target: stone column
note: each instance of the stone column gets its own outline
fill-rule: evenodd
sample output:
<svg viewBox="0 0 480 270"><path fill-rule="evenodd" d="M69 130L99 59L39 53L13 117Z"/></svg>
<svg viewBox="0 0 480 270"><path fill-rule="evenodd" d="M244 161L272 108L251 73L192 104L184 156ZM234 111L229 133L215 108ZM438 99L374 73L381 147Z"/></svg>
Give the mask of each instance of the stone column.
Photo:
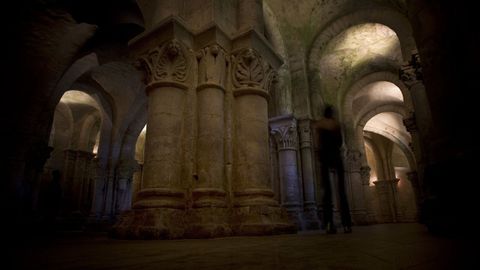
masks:
<svg viewBox="0 0 480 270"><path fill-rule="evenodd" d="M225 173L225 122L224 111L226 64L227 66L225 50L216 44L205 47L197 53L198 68L197 104L198 122L197 145L197 166L196 170L197 176L194 181L192 193L193 203L189 216L189 226L188 237L215 237L228 235L231 233L227 212Z"/></svg>
<svg viewBox="0 0 480 270"><path fill-rule="evenodd" d="M104 194L105 178L106 170L104 164L102 164L101 160L97 158L93 158L91 166L91 177L93 182L92 195L93 197L92 202L92 206L90 212L90 216L89 218L92 223L96 222L100 219L103 212L104 206L104 198L105 198Z"/></svg>
<svg viewBox="0 0 480 270"><path fill-rule="evenodd" d="M407 177L409 181L411 184L414 194L416 203L417 211L418 215L420 215L421 204L423 197L421 193L421 188L419 187L419 183L418 174L416 171L412 171L407 173ZM417 220L420 220L419 217L420 216L417 216Z"/></svg>
<svg viewBox="0 0 480 270"><path fill-rule="evenodd" d="M398 202L396 197L397 189L397 184L399 181L399 179L393 179L389 180L382 180L374 181L377 193L379 197L380 210L381 220L384 222L397 222L398 218L398 213L397 208Z"/></svg>
<svg viewBox="0 0 480 270"><path fill-rule="evenodd" d="M185 218L186 196L182 181L182 164L184 164L182 146L182 138L184 118L183 113L186 100L187 80L190 74L189 66L191 62L189 53L177 39L171 39L159 44L153 43L162 38L152 35L156 38L152 41L151 36L146 36L144 41L135 41L155 45L141 55L140 62L147 75L146 80L146 89L148 97L148 126L146 134L144 167L143 172L143 182L132 211L125 214L114 227L114 235L119 237L142 238L178 238L183 236L185 231ZM173 32L177 31L177 25L173 22L172 27Z"/></svg>
<svg viewBox="0 0 480 270"><path fill-rule="evenodd" d="M271 187L269 172L269 145L267 100L268 96L268 85L273 78L272 70L259 53L251 48L243 48L235 52L233 62L232 78L234 89L234 106L233 110L234 118L234 170L233 181L234 205L232 223L235 234L240 235L261 235L293 231L293 226L288 221L288 216L284 209L280 208L278 204L274 199L274 194Z"/></svg>
<svg viewBox="0 0 480 270"><path fill-rule="evenodd" d="M305 224L303 214L303 207L301 195L301 183L298 175L297 156L297 146L298 142L297 129L297 120L291 115L270 118L270 125L271 133L274 137L277 145L278 155L278 161L279 177L281 185L281 205L286 208L291 221L296 225L297 229L301 230L305 228Z"/></svg>
<svg viewBox="0 0 480 270"><path fill-rule="evenodd" d="M143 176L143 163L139 163L138 171L135 173L134 174L132 182L132 204L136 202L137 199L136 196L141 189Z"/></svg>
<svg viewBox="0 0 480 270"><path fill-rule="evenodd" d="M312 158L313 154L311 124L311 120L307 119L299 120L299 127L300 149L302 172L303 180L304 202L305 224L307 230L314 230L320 228L320 223L317 210L315 194L315 185L314 166L314 161Z"/></svg>
<svg viewBox="0 0 480 270"><path fill-rule="evenodd" d="M416 163L417 170L415 178L415 186L412 181L412 187L415 193L416 204L418 205L422 202L424 197L423 194L424 187L423 186L423 175L425 167L425 158L424 154L425 150L425 147L422 147L421 137L418 130L417 122L415 118L415 113L412 113L409 117L404 119L403 122L407 130L411 134L412 140L411 147L415 156L417 164Z"/></svg>
<svg viewBox="0 0 480 270"><path fill-rule="evenodd" d="M427 156L431 151L427 146L427 142L431 140L431 127L432 120L430 107L425 87L423 83L423 77L422 68L418 52L414 52L412 55L412 59L403 65L400 70L400 78L409 89L415 111L410 113L408 117L403 120L404 124L407 130L411 135L412 139L412 149L415 155L417 164L419 194L421 196L417 199L423 200L423 175L426 164Z"/></svg>
<svg viewBox="0 0 480 270"><path fill-rule="evenodd" d="M140 166L136 160L128 160L126 161L120 161L119 165L117 168L116 198L115 203L115 214L117 215L127 210L130 210L132 205L132 187L133 177L134 173L140 170Z"/></svg>
<svg viewBox="0 0 480 270"><path fill-rule="evenodd" d="M366 204L365 199L365 189L368 188L368 181L366 187L362 178L362 168L361 159L362 155L360 151L356 150L347 150L345 166L346 177L345 181L349 180L345 184L347 194L349 199L350 205L350 209L352 216L352 220L354 224L359 225L363 225L368 223L368 216Z"/></svg>
<svg viewBox="0 0 480 270"><path fill-rule="evenodd" d="M367 217L367 221L366 219L367 224L371 224L375 222L375 213L374 206L371 204L372 200L372 193L370 190L370 174L371 168L368 166L363 166L361 167L360 168L360 173L361 183L363 187L364 196L365 200L365 205Z"/></svg>

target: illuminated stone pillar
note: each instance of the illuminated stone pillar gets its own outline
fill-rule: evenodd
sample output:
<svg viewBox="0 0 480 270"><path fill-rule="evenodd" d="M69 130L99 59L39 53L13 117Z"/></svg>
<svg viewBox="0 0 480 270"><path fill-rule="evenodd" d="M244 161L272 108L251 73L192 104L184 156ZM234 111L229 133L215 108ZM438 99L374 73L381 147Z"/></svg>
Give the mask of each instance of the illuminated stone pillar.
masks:
<svg viewBox="0 0 480 270"><path fill-rule="evenodd" d="M186 199L186 192L182 178L182 168L185 164L183 139L184 127L184 113L189 79L191 75L190 65L192 61L191 54L178 39L189 35L177 22L172 20L163 25L163 34L155 30L135 40L133 47L140 52L140 63L146 74L146 89L148 97L148 125L146 136L142 186L136 197L132 210L123 215L115 226L113 232L115 236L125 238L145 238L150 239L165 238L169 239L183 237L186 229L185 219Z"/></svg>
<svg viewBox="0 0 480 270"><path fill-rule="evenodd" d="M224 49L216 44L205 47L197 53L198 67L197 106L198 124L196 157L197 157L196 177L194 181L192 193L193 204L189 214L189 226L188 237L215 237L228 235L231 233L229 221L226 197L225 154L225 122L224 111L226 64L226 57Z"/></svg>
<svg viewBox="0 0 480 270"><path fill-rule="evenodd" d="M291 115L270 118L270 125L271 133L274 137L276 141L278 153L278 165L281 190L281 205L286 208L291 221L296 225L297 229L301 230L305 228L305 224L303 214L303 206L301 192L301 183L298 175L297 154L297 146L298 142L297 129L297 120Z"/></svg>
<svg viewBox="0 0 480 270"><path fill-rule="evenodd" d="M397 196L397 185L400 179L393 179L389 180L380 180L374 181L375 187L378 195L380 207L380 216L382 222L397 222L398 218L398 214L397 207L398 203Z"/></svg>
<svg viewBox="0 0 480 270"><path fill-rule="evenodd" d="M312 138L311 125L311 120L306 119L304 120L299 120L299 129L300 149L302 172L303 180L304 202L304 207L305 225L307 230L314 230L320 228L320 221L319 221L315 197L315 178L313 169L314 163L312 158L313 154Z"/></svg>
<svg viewBox="0 0 480 270"><path fill-rule="evenodd" d="M278 202L274 200L274 195L270 181L269 169L270 165L269 161L268 106L267 100L268 96L267 90L274 76L270 66L256 50L250 47L244 47L234 52L234 58L232 74L234 102L233 108L234 120L234 141L233 180L232 187L234 198L234 202L232 222L234 233L238 235L260 235L289 232L294 230L293 226L288 221L288 216L285 210L279 207ZM256 44L248 39L249 44Z"/></svg>
<svg viewBox="0 0 480 270"><path fill-rule="evenodd" d="M366 189L368 188L368 182L365 183L364 178L362 178L362 168L361 159L362 155L360 151L356 150L348 150L346 155L345 162L346 181L345 185L349 200L350 205L350 209L353 223L357 225L363 225L368 223L368 216L365 198Z"/></svg>

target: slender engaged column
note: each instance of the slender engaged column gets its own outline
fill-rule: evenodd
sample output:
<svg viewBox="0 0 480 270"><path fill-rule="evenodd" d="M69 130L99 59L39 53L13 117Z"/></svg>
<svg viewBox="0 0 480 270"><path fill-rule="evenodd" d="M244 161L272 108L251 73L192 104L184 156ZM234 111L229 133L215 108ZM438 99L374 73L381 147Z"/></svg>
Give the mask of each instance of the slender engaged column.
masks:
<svg viewBox="0 0 480 270"><path fill-rule="evenodd" d="M416 192L420 195L417 199L417 204L421 203L424 198L424 172L429 155L433 153L432 149L428 149L428 145L424 142L431 142L432 125L431 127L432 117L428 99L425 87L423 83L423 74L420 60L418 52L412 54L412 59L402 66L400 70L400 78L409 89L415 111L410 114L408 118L404 119L404 124L412 137L412 149L414 153L417 164L417 168L419 188Z"/></svg>
<svg viewBox="0 0 480 270"><path fill-rule="evenodd" d="M197 91L198 124L197 147L197 174L192 193L193 205L189 215L190 222L188 236L193 237L215 237L229 235L231 231L228 222L225 182L225 150L224 146L225 134L224 100L225 92L224 84L226 71L226 58L224 50L218 45L212 45L204 48L197 53L199 73Z"/></svg>
<svg viewBox="0 0 480 270"><path fill-rule="evenodd" d="M296 225L297 229L301 230L305 228L305 223L303 213L303 207L301 193L300 181L298 176L297 153L297 120L290 115L271 118L270 123L271 132L274 136L276 140L278 153L278 158L279 176L282 188L281 195L281 205L286 208L291 221Z"/></svg>
<svg viewBox="0 0 480 270"><path fill-rule="evenodd" d="M313 154L312 139L311 127L310 129L311 122L309 119L299 120L300 148L303 181L304 199L304 207L306 227L307 230L314 230L320 228L320 221L319 221L315 197L315 185L313 167L313 162L312 158Z"/></svg>
<svg viewBox="0 0 480 270"><path fill-rule="evenodd" d="M115 203L115 214L118 215L125 211L130 210L132 205L132 191L133 177L135 172L139 171L140 167L136 160L129 160L125 161L120 161L117 170L116 198Z"/></svg>
<svg viewBox="0 0 480 270"><path fill-rule="evenodd" d="M234 175L233 184L234 200L233 227L235 234L244 235L260 235L293 231L293 226L288 221L288 217L285 211L280 208L277 202L273 199L274 195L271 186L269 174L269 150L267 98L269 93L264 88L273 78L273 73L258 53L252 49L248 48L240 50L235 54L232 78L235 89L234 90L234 135Z"/></svg>
<svg viewBox="0 0 480 270"><path fill-rule="evenodd" d="M183 157L182 152L183 115L185 103L185 91L189 88L185 83L189 74L188 66L189 61L187 52L178 41L172 40L150 50L141 57L142 66L147 72L148 116L148 126L146 134L145 151L145 161L143 171L143 179L142 186L136 197L136 201L133 206L133 211L124 215L114 228L114 232L120 237L145 238L176 238L183 237L185 229L185 219L186 195L182 183L182 171Z"/></svg>

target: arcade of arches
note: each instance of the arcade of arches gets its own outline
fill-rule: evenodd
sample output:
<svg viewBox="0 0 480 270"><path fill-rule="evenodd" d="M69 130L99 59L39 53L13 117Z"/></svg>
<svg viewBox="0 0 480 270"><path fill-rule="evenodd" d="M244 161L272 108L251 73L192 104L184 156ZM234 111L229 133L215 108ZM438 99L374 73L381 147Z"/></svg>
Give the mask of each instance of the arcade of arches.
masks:
<svg viewBox="0 0 480 270"><path fill-rule="evenodd" d="M479 57L466 34L457 36L449 23L453 18L449 6L441 1L378 0L300 1L266 0L190 0L120 1L102 5L95 1L30 1L28 5L15 6L20 14L13 29L12 66L8 86L14 93L6 107L4 124L11 135L6 149L8 178L2 182L2 197L16 225L50 222L44 213L52 207L48 192L53 171L60 171L61 197L52 226L62 229L102 226L108 229L113 237L141 239L203 238L240 235L263 235L322 229L322 189L317 144L313 139L311 123L321 118L326 104L334 105L342 127L344 143L342 149L351 214L355 226L383 223L420 222L435 232L450 232L458 229L471 204L467 176L472 164L473 123L472 100L464 90L472 87L465 65ZM460 50L473 58L457 55Z"/></svg>

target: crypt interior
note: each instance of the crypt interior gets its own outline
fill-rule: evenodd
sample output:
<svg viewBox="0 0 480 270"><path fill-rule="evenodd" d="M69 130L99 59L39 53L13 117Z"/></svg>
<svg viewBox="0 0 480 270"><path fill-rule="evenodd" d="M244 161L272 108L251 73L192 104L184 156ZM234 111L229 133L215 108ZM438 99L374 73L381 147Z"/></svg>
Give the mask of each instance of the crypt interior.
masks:
<svg viewBox="0 0 480 270"><path fill-rule="evenodd" d="M3 98L4 149L6 178L2 182L3 228L12 253L12 269L380 269L448 269L463 266L463 240L470 236L477 207L473 157L476 98L471 95L476 86L474 68L480 61L471 7L461 1L401 0L123 0L115 1L31 0L5 4L6 38L4 82L8 98ZM351 234L326 235L322 212L324 191L318 145L311 125L322 118L327 105L333 106L342 131L342 153L347 197L354 227ZM336 226L341 227L337 196L333 201Z"/></svg>

